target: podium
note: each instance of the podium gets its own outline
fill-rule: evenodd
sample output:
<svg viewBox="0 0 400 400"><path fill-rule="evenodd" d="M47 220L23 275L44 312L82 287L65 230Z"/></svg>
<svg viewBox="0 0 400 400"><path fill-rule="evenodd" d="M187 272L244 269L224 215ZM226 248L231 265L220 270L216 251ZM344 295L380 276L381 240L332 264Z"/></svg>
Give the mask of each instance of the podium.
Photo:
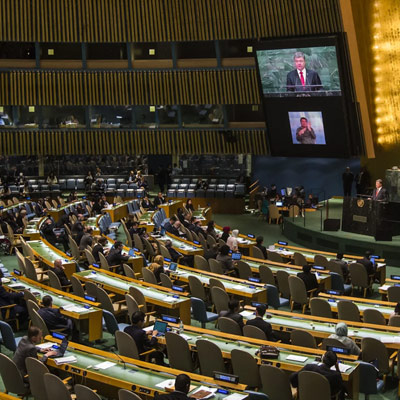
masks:
<svg viewBox="0 0 400 400"><path fill-rule="evenodd" d="M391 224L387 220L385 217L385 211L386 203L363 198L355 198L345 197L343 203L342 226L342 230L348 232L366 235L373 236L378 240L392 240Z"/></svg>

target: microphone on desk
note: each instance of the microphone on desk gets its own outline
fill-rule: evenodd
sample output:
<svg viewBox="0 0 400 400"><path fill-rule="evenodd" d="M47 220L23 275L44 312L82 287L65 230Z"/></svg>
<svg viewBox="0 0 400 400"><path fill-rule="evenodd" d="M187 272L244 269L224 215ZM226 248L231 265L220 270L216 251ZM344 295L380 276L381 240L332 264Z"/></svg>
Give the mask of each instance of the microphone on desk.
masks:
<svg viewBox="0 0 400 400"><path fill-rule="evenodd" d="M115 354L118 358L123 364L124 371L126 368L126 363L121 356L117 353L115 348L113 347L111 347L110 350L113 354Z"/></svg>

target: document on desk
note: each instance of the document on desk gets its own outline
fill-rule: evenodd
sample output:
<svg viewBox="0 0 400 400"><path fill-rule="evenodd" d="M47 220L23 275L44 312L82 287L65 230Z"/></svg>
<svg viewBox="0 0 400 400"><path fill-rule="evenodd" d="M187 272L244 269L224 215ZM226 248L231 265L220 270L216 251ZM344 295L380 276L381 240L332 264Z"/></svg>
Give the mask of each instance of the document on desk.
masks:
<svg viewBox="0 0 400 400"><path fill-rule="evenodd" d="M35 346L36 348L41 349L48 349L52 347L55 343L51 342L44 342L46 343L42 343Z"/></svg>
<svg viewBox="0 0 400 400"><path fill-rule="evenodd" d="M293 355L289 355L287 358L287 360L295 361L304 363L308 358L309 357L301 356Z"/></svg>
<svg viewBox="0 0 400 400"><path fill-rule="evenodd" d="M175 302L177 299L173 297L171 297L167 296L163 298L163 302L164 301L171 303Z"/></svg>
<svg viewBox="0 0 400 400"><path fill-rule="evenodd" d="M116 365L116 363L108 361L104 361L106 362L103 362L94 366L94 369L97 369L104 370Z"/></svg>
<svg viewBox="0 0 400 400"><path fill-rule="evenodd" d="M208 399L214 396L214 395L217 390L217 388L212 388L205 386L201 385L196 391L190 395L191 398L200 399Z"/></svg>
<svg viewBox="0 0 400 400"><path fill-rule="evenodd" d="M174 388L175 380L176 379L169 379L167 380L166 380L157 384L156 383L156 387L158 387L162 389L170 389Z"/></svg>
<svg viewBox="0 0 400 400"><path fill-rule="evenodd" d="M254 315L254 312L248 311L242 311L240 314L244 317L248 317Z"/></svg>
<svg viewBox="0 0 400 400"><path fill-rule="evenodd" d="M75 356L64 356L66 357L55 358L54 360L57 365L65 364L70 363L76 362L77 360Z"/></svg>
<svg viewBox="0 0 400 400"><path fill-rule="evenodd" d="M383 285L379 287L379 290L386 291L387 291L389 287L392 287L389 285Z"/></svg>
<svg viewBox="0 0 400 400"><path fill-rule="evenodd" d="M70 312L74 312L79 313L87 311L87 309L83 307L73 304L70 304L62 306L63 309Z"/></svg>
<svg viewBox="0 0 400 400"><path fill-rule="evenodd" d="M343 373L344 373L351 368L351 366L343 364L344 363L340 363L338 364L339 366L339 371ZM335 365L330 368L330 369L334 371L336 370L336 369Z"/></svg>
<svg viewBox="0 0 400 400"><path fill-rule="evenodd" d="M191 339L191 337L187 335L183 334L179 334L179 336L180 336L186 340L187 341Z"/></svg>

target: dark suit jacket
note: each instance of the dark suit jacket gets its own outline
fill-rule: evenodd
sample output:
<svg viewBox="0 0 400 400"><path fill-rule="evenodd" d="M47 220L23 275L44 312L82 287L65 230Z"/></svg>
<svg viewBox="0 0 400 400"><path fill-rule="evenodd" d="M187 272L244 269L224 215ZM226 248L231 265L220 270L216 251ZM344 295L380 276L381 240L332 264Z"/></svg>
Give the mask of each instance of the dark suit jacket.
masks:
<svg viewBox="0 0 400 400"><path fill-rule="evenodd" d="M37 350L34 344L30 342L27 336L24 336L19 343L15 353L13 359L17 367L22 373L22 375L26 375L27 371L26 370L25 361L27 357L37 358Z"/></svg>
<svg viewBox="0 0 400 400"><path fill-rule="evenodd" d="M42 318L46 324L47 328L50 330L56 329L67 328L68 326L68 320L61 314L59 309L51 308L41 308L37 311Z"/></svg>
<svg viewBox="0 0 400 400"><path fill-rule="evenodd" d="M97 244L93 247L92 254L93 256L97 262L100 262L99 253L102 253L104 255L103 247L99 244Z"/></svg>
<svg viewBox="0 0 400 400"><path fill-rule="evenodd" d="M149 339L145 331L142 329L138 327L131 325L124 329L124 332L129 334L134 340L137 346L139 354L149 350L155 347L157 343L157 338L153 337ZM143 358L141 357L141 359L145 359Z"/></svg>
<svg viewBox="0 0 400 400"><path fill-rule="evenodd" d="M311 91L317 91L322 89L322 86L320 78L317 72L306 68L305 86L302 85L300 78L296 69L292 71L287 74L287 91L294 91L298 92Z"/></svg>
<svg viewBox="0 0 400 400"><path fill-rule="evenodd" d="M190 399L186 394L182 392L174 391L175 392L159 395L158 393L154 398L154 400L190 400Z"/></svg>
<svg viewBox="0 0 400 400"><path fill-rule="evenodd" d="M93 242L93 238L91 234L87 233L85 233L82 237L79 244L79 249L82 250L86 249L86 248L88 245L91 246Z"/></svg>
<svg viewBox="0 0 400 400"><path fill-rule="evenodd" d="M334 395L343 390L343 383L342 378L340 372L334 371L330 369L324 364L314 364L310 363L305 366L299 371L292 374L290 378L291 383L293 387L298 387L298 374L302 371L307 371L316 372L324 376L328 379L330 385L331 391L331 395Z"/></svg>
<svg viewBox="0 0 400 400"><path fill-rule="evenodd" d="M56 274L59 279L62 286L66 286L70 284L70 282L66 276L66 275L63 269L59 268L53 268L52 271Z"/></svg>
<svg viewBox="0 0 400 400"><path fill-rule="evenodd" d="M262 318L261 317L257 317L253 319L248 321L247 321L246 325L254 326L260 329L266 334L267 340L271 341L275 341L271 324L270 324Z"/></svg>
<svg viewBox="0 0 400 400"><path fill-rule="evenodd" d="M106 258L110 266L119 265L120 265L125 262L128 261L129 257L130 256L126 256L122 255L121 251L118 250L114 248L112 248Z"/></svg>
<svg viewBox="0 0 400 400"><path fill-rule="evenodd" d="M267 256L267 252L266 247L260 244L261 245L257 244L256 243L255 247L259 248L262 252L264 256L265 259L269 258Z"/></svg>
<svg viewBox="0 0 400 400"><path fill-rule="evenodd" d="M230 318L231 319L238 323L241 329L243 329L244 324L242 315L238 313L236 313L229 311L223 311L221 312L220 313L220 317Z"/></svg>
<svg viewBox="0 0 400 400"><path fill-rule="evenodd" d="M165 199L164 197L160 198L158 196L154 199L153 203L155 208L156 208L161 204L165 203Z"/></svg>
<svg viewBox="0 0 400 400"><path fill-rule="evenodd" d="M372 200L381 201L388 201L388 193L386 189L382 187L377 195L377 189L375 188L372 195Z"/></svg>
<svg viewBox="0 0 400 400"><path fill-rule="evenodd" d="M300 272L302 273L298 273L297 276L302 279L305 284L306 290L308 291L319 287L316 277L313 273L308 273Z"/></svg>
<svg viewBox="0 0 400 400"><path fill-rule="evenodd" d="M368 275L371 275L375 273L376 268L370 260L365 257L363 259L359 260L357 260L357 262L363 265L365 265L364 266L366 270Z"/></svg>

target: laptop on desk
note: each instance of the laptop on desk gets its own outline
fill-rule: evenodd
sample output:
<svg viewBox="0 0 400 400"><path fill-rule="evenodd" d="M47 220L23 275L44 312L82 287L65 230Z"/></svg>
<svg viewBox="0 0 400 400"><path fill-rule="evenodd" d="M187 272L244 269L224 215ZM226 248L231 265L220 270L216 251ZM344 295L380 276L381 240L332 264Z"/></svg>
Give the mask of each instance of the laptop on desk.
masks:
<svg viewBox="0 0 400 400"><path fill-rule="evenodd" d="M167 326L168 326L167 322L157 320L154 325L153 330L157 330L157 337L160 336L165 336L165 334L167 331Z"/></svg>
<svg viewBox="0 0 400 400"><path fill-rule="evenodd" d="M68 343L69 343L66 336L65 336L62 341L61 345L56 349L55 349L57 353L54 355L50 356L50 358L54 358L63 357L68 347Z"/></svg>

